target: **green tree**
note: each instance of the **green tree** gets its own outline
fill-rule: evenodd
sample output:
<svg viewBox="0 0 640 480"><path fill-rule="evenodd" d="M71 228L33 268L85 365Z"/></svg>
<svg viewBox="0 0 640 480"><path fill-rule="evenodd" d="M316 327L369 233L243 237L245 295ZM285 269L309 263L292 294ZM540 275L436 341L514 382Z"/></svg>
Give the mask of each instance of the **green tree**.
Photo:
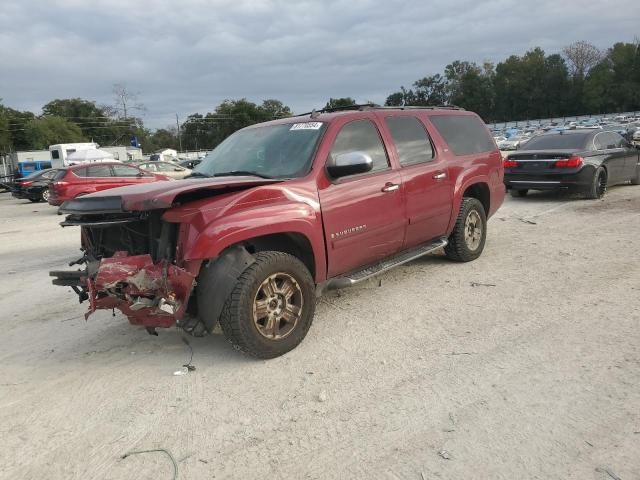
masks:
<svg viewBox="0 0 640 480"><path fill-rule="evenodd" d="M168 128L156 130L150 137L148 141L149 141L152 147L149 151L153 151L164 148L179 149L179 144L177 134L175 128L168 127Z"/></svg>
<svg viewBox="0 0 640 480"><path fill-rule="evenodd" d="M69 143L82 142L87 140L82 134L81 129L75 124L61 117L50 116L46 117L36 118L28 122L25 128L25 132L30 141L29 149L47 149L49 145L60 143Z"/></svg>
<svg viewBox="0 0 640 480"><path fill-rule="evenodd" d="M356 100L350 97L341 97L339 98L330 98L328 102L325 104L324 109L331 109L347 107L354 105L356 105Z"/></svg>

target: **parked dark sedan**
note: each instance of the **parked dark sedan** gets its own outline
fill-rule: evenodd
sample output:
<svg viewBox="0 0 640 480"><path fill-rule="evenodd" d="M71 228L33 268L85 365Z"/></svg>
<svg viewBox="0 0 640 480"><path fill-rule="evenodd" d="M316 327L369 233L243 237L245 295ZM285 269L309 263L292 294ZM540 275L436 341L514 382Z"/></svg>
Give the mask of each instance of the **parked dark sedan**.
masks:
<svg viewBox="0 0 640 480"><path fill-rule="evenodd" d="M577 130L568 130L557 133L540 135L532 138L517 151L508 155L504 162L504 180L507 188L513 196L525 196L529 190L548 190L563 189L584 193L587 198L596 199L603 196L609 186L630 182L635 185L640 184L640 151L632 146L619 134L611 131Z"/></svg>
<svg viewBox="0 0 640 480"><path fill-rule="evenodd" d="M12 195L17 198L22 199L27 199L33 202L48 201L50 192L49 188L49 184L59 169L47 169L45 170L37 171L26 177L15 180L12 190Z"/></svg>

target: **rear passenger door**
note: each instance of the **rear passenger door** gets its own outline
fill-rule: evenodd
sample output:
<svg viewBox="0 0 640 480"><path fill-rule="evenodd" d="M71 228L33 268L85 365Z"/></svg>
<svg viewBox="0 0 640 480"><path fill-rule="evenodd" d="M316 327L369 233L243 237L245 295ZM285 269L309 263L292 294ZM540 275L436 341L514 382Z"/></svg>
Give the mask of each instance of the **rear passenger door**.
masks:
<svg viewBox="0 0 640 480"><path fill-rule="evenodd" d="M622 182L627 178L625 171L626 151L619 145L616 136L620 137L614 132L605 131L597 134L594 138L594 145L600 155L604 155L604 164L607 170L608 177L607 181L609 185L613 185Z"/></svg>
<svg viewBox="0 0 640 480"><path fill-rule="evenodd" d="M425 126L420 119L412 115L387 115L383 120L393 142L394 148L393 154L401 168L402 184L407 220L404 248L409 248L446 234L451 215L452 195L453 189L446 160L438 156Z"/></svg>
<svg viewBox="0 0 640 480"><path fill-rule="evenodd" d="M97 163L87 166L87 178L85 179L88 189L87 191L99 191L113 188L113 179L110 166Z"/></svg>

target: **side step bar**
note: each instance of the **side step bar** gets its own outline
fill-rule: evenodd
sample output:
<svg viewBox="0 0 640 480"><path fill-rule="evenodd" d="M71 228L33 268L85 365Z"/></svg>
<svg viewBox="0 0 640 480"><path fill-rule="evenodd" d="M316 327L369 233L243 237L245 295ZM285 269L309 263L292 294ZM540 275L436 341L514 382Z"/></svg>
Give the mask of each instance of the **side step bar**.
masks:
<svg viewBox="0 0 640 480"><path fill-rule="evenodd" d="M446 238L441 238L427 243L385 259L375 264L368 266L361 270L356 271L344 276L328 280L320 289L320 292L328 290L334 290L348 287L368 279L374 276L433 252L446 246L448 242Z"/></svg>

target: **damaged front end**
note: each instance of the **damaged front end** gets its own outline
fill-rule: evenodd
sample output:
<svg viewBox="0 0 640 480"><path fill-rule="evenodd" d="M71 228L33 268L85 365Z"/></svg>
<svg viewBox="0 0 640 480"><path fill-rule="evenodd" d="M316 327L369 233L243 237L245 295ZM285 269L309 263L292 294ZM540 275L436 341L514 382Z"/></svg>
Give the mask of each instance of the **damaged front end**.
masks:
<svg viewBox="0 0 640 480"><path fill-rule="evenodd" d="M69 214L61 226L80 226L83 256L69 265L84 265L84 269L73 271L52 271L53 284L71 287L78 295L81 303L88 299L89 309L85 316L87 318L98 309L118 309L127 316L131 324L145 326L151 333L155 327L171 327L185 317L200 262L182 262L176 258L179 225L162 220L163 210L136 212L123 212L119 206L102 203L101 208L90 211L62 211Z"/></svg>

